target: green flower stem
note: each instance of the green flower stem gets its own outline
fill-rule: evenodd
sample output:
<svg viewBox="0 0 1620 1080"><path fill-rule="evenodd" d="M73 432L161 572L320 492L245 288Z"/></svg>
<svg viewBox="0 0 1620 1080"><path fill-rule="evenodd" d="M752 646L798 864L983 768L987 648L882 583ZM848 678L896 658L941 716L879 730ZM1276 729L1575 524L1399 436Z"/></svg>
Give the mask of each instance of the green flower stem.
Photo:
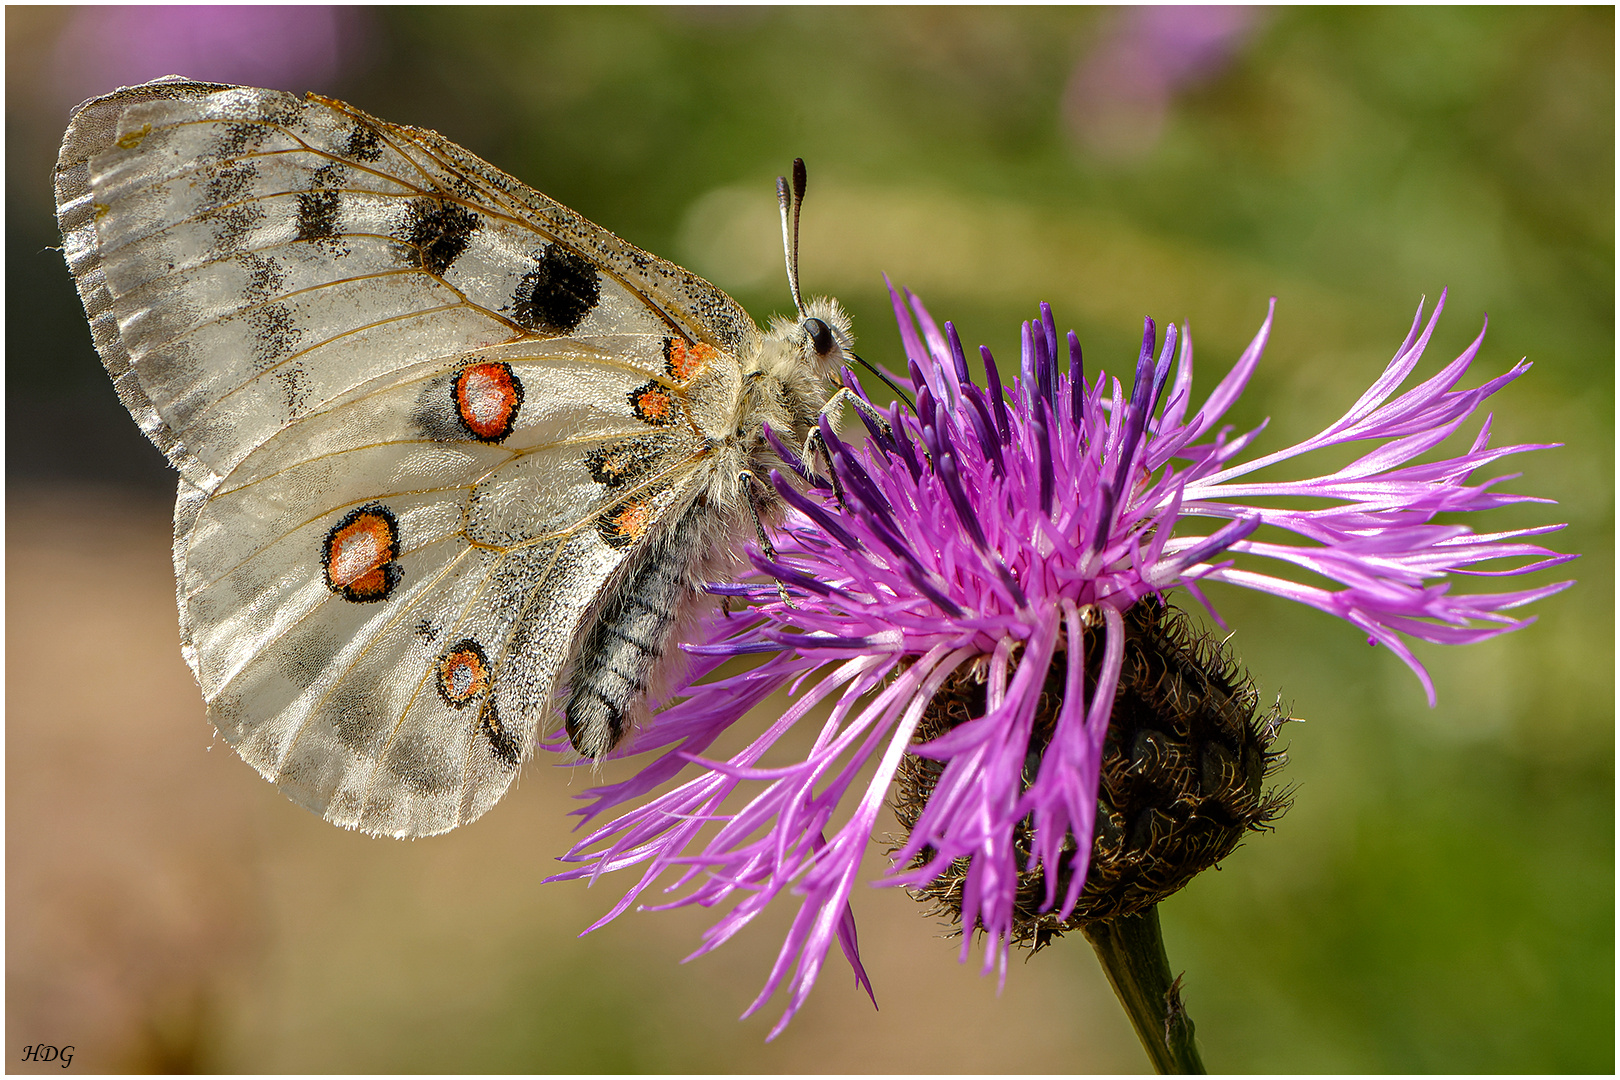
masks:
<svg viewBox="0 0 1620 1080"><path fill-rule="evenodd" d="M1081 929L1094 948L1112 986L1158 1073L1202 1074L1206 1072L1194 1040L1194 1025L1180 1001L1180 978L1172 979L1163 943L1156 904L1133 915L1087 923Z"/></svg>

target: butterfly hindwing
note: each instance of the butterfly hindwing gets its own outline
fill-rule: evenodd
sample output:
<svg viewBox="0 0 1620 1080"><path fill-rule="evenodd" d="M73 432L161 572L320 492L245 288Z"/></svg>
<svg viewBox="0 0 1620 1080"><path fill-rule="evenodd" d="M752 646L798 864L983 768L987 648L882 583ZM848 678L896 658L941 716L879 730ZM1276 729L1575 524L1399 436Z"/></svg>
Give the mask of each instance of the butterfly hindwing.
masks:
<svg viewBox="0 0 1620 1080"><path fill-rule="evenodd" d="M387 124L329 99L176 81L150 84L88 103L69 127L56 183L66 250L105 362L130 412L181 472L175 548L183 643L218 728L245 759L299 801L339 824L400 836L436 834L478 816L499 798L534 745L583 627L693 497L705 448L688 393L701 379L713 401L738 392L737 350L752 347L759 333L729 298L678 267L644 254L430 132Z"/></svg>
<svg viewBox="0 0 1620 1080"><path fill-rule="evenodd" d="M318 416L291 426L248 457L207 503L187 531L181 571L182 605L192 626L198 677L226 732L248 760L302 801L368 831L400 831L391 817L407 805L450 826L463 791L421 779L449 774L428 768L426 746L453 743L435 724L485 730L486 745L465 737L455 775L475 775L484 754L526 756L570 642L600 589L649 528L679 499L699 445L683 427L654 427L636 417L628 397L648 376L632 364L592 362L593 349L576 348L565 358L573 379L556 376L563 342L517 344L338 405L341 428ZM505 444L430 437L459 423L454 391L466 372L477 367L509 369L524 403ZM448 644L464 640L480 648L505 707L487 716L479 709L448 709L432 678ZM353 536L390 557L334 578L332 548ZM380 766L357 793L344 787L373 764ZM530 626L522 649L509 643L525 615ZM494 772L482 782L504 789L511 772ZM414 798L397 798L402 783Z"/></svg>

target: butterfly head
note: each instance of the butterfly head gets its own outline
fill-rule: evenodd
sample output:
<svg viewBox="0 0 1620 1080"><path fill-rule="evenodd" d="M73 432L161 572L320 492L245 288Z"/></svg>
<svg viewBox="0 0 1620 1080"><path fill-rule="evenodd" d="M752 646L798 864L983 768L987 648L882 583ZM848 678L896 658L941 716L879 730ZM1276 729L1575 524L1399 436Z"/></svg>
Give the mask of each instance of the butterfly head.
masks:
<svg viewBox="0 0 1620 1080"><path fill-rule="evenodd" d="M806 185L803 160L795 160L791 184L786 177L777 178L788 282L795 310L795 317L774 316L754 355L742 358L742 385L721 456L716 459L716 483L707 494L710 500L726 506L742 506L745 494L757 520L759 512L776 504L773 491L759 484L745 492L738 477L762 478L776 461L766 434L767 427L795 447L807 446L835 394L834 381L843 366L857 361L850 319L835 299L821 297L802 298L798 278L798 219Z"/></svg>
<svg viewBox="0 0 1620 1080"><path fill-rule="evenodd" d="M835 378L842 366L854 362L853 348L854 342L850 318L837 301L826 297L811 297L796 318L774 317L767 334L765 354L774 357L773 367L784 377L792 373L818 380Z"/></svg>

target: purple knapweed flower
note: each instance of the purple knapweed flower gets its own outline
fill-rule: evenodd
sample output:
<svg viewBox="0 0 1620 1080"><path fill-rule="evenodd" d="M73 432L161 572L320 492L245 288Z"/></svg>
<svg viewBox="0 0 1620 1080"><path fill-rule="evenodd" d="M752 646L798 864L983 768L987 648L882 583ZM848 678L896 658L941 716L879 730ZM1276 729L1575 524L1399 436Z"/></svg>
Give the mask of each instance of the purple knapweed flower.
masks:
<svg viewBox="0 0 1620 1080"><path fill-rule="evenodd" d="M1449 577L1519 575L1568 560L1526 539L1562 526L1482 534L1436 517L1542 499L1500 493L1471 475L1501 457L1542 446L1488 447L1489 416L1466 452L1431 463L1412 463L1464 425L1485 399L1530 369L1526 361L1475 389L1456 389L1485 336L1426 382L1397 393L1420 359L1446 298L1424 325L1421 310L1391 364L1343 417L1300 445L1239 463L1262 429L1235 436L1219 423L1256 370L1272 316L1201 408L1191 411L1192 351L1187 332L1171 325L1155 360L1155 326L1148 319L1131 393L1102 373L1087 381L1077 338L1067 335L1068 374L1049 306L1023 327L1020 371L1005 392L994 358L983 349L988 387L975 385L952 324L941 333L920 302L894 297L916 397L915 416L892 405L863 450L843 441L823 421L832 485L780 443L776 445L811 491L771 477L791 509L774 557L753 556L768 585L716 587L757 601L746 614L714 618L679 699L636 733L628 752L666 749L633 779L587 793L586 821L631 802L641 804L595 830L564 857L582 865L557 876L578 879L639 865L642 876L596 927L619 915L668 870L669 906L732 904L694 956L724 943L786 889L804 899L752 1014L786 982L790 996L774 1037L804 1001L836 939L865 987L849 900L883 804L903 767L929 778L929 791L879 883L921 889L954 871L962 926L985 933L985 970L1004 969L1023 877L1045 868L1036 906L1065 921L1079 904L1094 844L1110 827L1099 819L1099 774L1127 654L1129 629L1168 592L1218 580L1302 602L1348 621L1412 667L1433 704L1433 685L1404 638L1460 645L1526 625L1506 613L1570 583L1511 592L1456 593ZM728 761L703 758L714 739L772 693L790 685L797 695L789 709ZM1365 455L1325 476L1251 481L1250 475L1315 449L1366 441ZM767 760L786 734L825 702L831 713L789 762ZM1263 559L1313 572L1320 582L1306 585L1249 565ZM706 681L727 658L769 653L763 665ZM936 722L949 696L956 720ZM686 769L696 774L654 796Z"/></svg>

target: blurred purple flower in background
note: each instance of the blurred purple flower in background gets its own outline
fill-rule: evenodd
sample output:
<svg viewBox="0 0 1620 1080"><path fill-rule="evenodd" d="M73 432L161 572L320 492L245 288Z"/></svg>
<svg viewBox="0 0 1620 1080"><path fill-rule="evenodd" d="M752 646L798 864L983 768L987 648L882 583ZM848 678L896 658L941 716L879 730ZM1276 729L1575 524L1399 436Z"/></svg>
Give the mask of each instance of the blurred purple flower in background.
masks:
<svg viewBox="0 0 1620 1080"><path fill-rule="evenodd" d="M593 832L566 855L572 879L640 865L643 876L596 926L617 917L667 870L679 895L665 906L734 904L709 932L699 955L731 938L786 889L804 900L752 1013L786 982L790 997L774 1036L803 1003L835 939L865 986L849 899L884 803L896 784L926 787L881 883L926 890L951 873L962 927L985 932L985 970L1004 970L1009 942L1030 942L1031 910L1046 912L1044 927L1082 917L1094 840L1114 826L1099 804L1099 776L1112 718L1140 651L1139 628L1157 620L1163 595L1178 585L1207 606L1199 584L1217 580L1298 601L1346 620L1409 664L1434 702L1431 680L1403 639L1471 643L1526 625L1506 612L1567 587L1567 582L1512 592L1453 592L1453 575L1520 575L1570 559L1526 540L1562 525L1476 535L1452 515L1543 499L1495 492L1499 478L1470 483L1474 471L1535 445L1488 447L1489 416L1463 452L1431 463L1412 463L1458 431L1489 397L1530 369L1524 361L1475 389L1456 389L1484 341L1482 335L1435 376L1397 395L1423 354L1446 298L1425 325L1422 309L1387 369L1341 418L1302 444L1240 463L1265 426L1237 436L1219 421L1246 388L1270 333L1271 317L1200 408L1191 409L1191 338L1170 326L1155 360L1155 327L1148 319L1131 393L1101 372L1088 382L1077 338L1067 335L1068 374L1050 308L1023 327L1020 371L1005 394L995 360L983 349L988 387L974 386L956 331L894 296L917 398L915 418L893 407L860 451L824 426L835 490L778 443L783 459L813 486L810 496L772 475L791 513L774 561L754 556L771 584L715 587L757 600L746 616L714 619L684 695L637 733L626 753L668 748L633 779L587 793L586 821L632 801L643 803ZM791 686L797 696L789 710L727 762L700 757L721 733L774 692ZM1300 480L1248 480L1250 474L1313 450L1363 442L1367 452L1332 473ZM786 734L824 702L833 706L807 749L781 765L764 760ZM1257 750L1228 770L1249 787L1246 828L1260 827L1279 804L1257 798L1261 759ZM1307 570L1323 583L1310 585L1234 563L1234 557ZM761 667L702 683L726 658L768 653ZM694 764L698 774L657 796L654 791ZM772 601L777 580L793 602Z"/></svg>
<svg viewBox="0 0 1620 1080"><path fill-rule="evenodd" d="M1149 6L1126 9L1114 27L1076 64L1063 97L1064 118L1071 133L1088 151L1105 160L1122 161L1143 156L1158 143L1174 94L1212 80L1228 65L1259 23L1258 13L1254 8L1217 6Z"/></svg>
<svg viewBox="0 0 1620 1080"><path fill-rule="evenodd" d="M139 84L164 75L180 74L194 79L270 87L296 92L333 88L342 74L364 63L369 39L369 17L362 7L324 6L89 6L78 8L60 35L50 69L59 96L68 106L116 87Z"/></svg>

